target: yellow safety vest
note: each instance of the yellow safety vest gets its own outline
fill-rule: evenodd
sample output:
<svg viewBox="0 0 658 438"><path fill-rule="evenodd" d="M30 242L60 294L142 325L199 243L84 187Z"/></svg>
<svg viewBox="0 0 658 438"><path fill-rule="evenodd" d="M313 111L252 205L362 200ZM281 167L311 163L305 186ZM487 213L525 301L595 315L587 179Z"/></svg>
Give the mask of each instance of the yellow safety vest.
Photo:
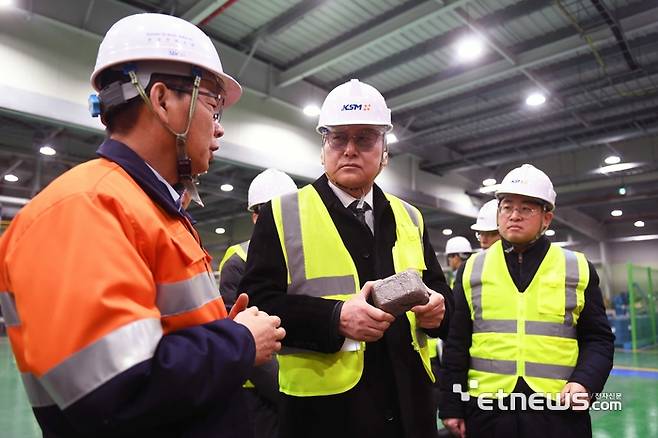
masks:
<svg viewBox="0 0 658 438"><path fill-rule="evenodd" d="M463 272L462 283L473 324L473 328L468 379L477 381L477 387L469 386L469 393L474 396L482 394L494 398L497 391L501 390L507 394L511 393L519 377L523 378L533 391L548 394L559 393L572 373L577 361L579 351L576 333L576 326L585 301L585 289L589 281L589 266L583 254L551 245L529 286L523 293L519 292L508 271L501 241L497 241L487 250L470 257Z"/></svg>
<svg viewBox="0 0 658 438"><path fill-rule="evenodd" d="M275 223L288 270L288 294L295 294L342 300L347 300L361 289L356 267L319 195L311 184L298 191L273 200L272 207ZM347 391L357 384L363 371L365 342L361 342L358 351L340 351L336 353L322 353L308 350L284 348L278 356L280 365L279 378L280 389L283 393L294 396L317 396L339 394ZM416 208L393 196L387 194L396 221L396 242L392 250L395 273L414 268L420 273L426 269L422 242L423 224L422 216ZM426 335L417 327L414 312L406 312L410 325L413 348L418 352L426 371L433 383L435 379L431 369Z"/></svg>
<svg viewBox="0 0 658 438"><path fill-rule="evenodd" d="M242 260L246 262L249 244L250 242L249 240L238 244L233 245L227 248L226 252L224 256L220 262L218 270L221 276L221 271L225 263L230 259L232 255L237 254Z"/></svg>

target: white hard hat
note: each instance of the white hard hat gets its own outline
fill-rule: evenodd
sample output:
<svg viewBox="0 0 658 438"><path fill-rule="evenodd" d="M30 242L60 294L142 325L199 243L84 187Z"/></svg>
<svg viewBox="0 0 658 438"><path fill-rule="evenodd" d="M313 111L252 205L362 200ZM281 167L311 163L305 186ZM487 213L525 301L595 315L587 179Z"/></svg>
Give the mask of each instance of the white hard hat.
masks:
<svg viewBox="0 0 658 438"><path fill-rule="evenodd" d="M328 94L322 106L316 130L321 134L323 128L345 125L372 125L385 126L387 132L392 129L391 118L391 111L387 106L384 98L378 90L372 86L362 82L357 79L353 79L336 87Z"/></svg>
<svg viewBox="0 0 658 438"><path fill-rule="evenodd" d="M248 190L248 210L252 211L255 206L269 201L274 198L297 190L297 186L290 176L280 170L269 168L257 175L252 181Z"/></svg>
<svg viewBox="0 0 658 438"><path fill-rule="evenodd" d="M470 226L470 228L476 231L496 231L498 227L497 226L497 215L498 201L496 199L486 202L480 209L477 218L476 223Z"/></svg>
<svg viewBox="0 0 658 438"><path fill-rule="evenodd" d="M468 253L472 253L474 252L469 241L465 237L459 236L450 238L447 242L445 252L447 254Z"/></svg>
<svg viewBox="0 0 658 438"><path fill-rule="evenodd" d="M217 51L209 37L195 25L182 19L169 15L150 13L143 13L125 17L115 23L108 31L100 45L94 70L90 79L92 87L100 92L99 76L103 71L113 68L119 70L127 64L135 64L140 82L144 88L148 83L152 73L181 74L181 67L187 67L186 76L192 76L192 71L189 66L199 67L215 75L223 83L225 94L225 107L232 105L241 97L242 89L236 80L224 73Z"/></svg>
<svg viewBox="0 0 658 438"><path fill-rule="evenodd" d="M496 197L500 200L505 194L516 194L539 199L546 202L549 206L551 211L555 207L556 195L551 180L544 172L529 164L522 164L524 165L511 170L503 179L496 193Z"/></svg>

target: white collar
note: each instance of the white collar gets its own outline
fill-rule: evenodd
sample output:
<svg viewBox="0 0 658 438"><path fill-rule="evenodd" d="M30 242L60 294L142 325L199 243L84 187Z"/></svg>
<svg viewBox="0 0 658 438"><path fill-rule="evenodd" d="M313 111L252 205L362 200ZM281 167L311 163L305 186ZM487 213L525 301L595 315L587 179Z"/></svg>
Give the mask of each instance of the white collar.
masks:
<svg viewBox="0 0 658 438"><path fill-rule="evenodd" d="M175 203L177 204L180 197L180 195L162 176L152 167L147 163L145 161L145 163L151 170L159 181L161 181L167 188Z"/></svg>
<svg viewBox="0 0 658 438"><path fill-rule="evenodd" d="M346 208L356 200L357 202L360 198L355 198L338 187L329 180L327 180L329 186L341 202ZM372 187L369 192L363 198L366 203L373 209L373 192Z"/></svg>

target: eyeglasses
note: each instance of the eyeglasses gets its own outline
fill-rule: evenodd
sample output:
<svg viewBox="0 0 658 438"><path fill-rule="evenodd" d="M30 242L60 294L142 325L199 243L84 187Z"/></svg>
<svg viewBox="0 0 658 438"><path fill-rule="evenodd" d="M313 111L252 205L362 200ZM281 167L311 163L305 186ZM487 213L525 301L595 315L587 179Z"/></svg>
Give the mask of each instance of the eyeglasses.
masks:
<svg viewBox="0 0 658 438"><path fill-rule="evenodd" d="M223 114L225 98L223 95L209 92L198 89L199 96L203 96L208 97L215 101L207 104L213 109L213 119L216 123L220 123ZM186 88L167 85L167 88L176 91L188 94L192 94L193 90L190 88Z"/></svg>
<svg viewBox="0 0 658 438"><path fill-rule="evenodd" d="M501 204L499 207L499 213L502 217L507 218L511 217L514 211L518 212L518 213L522 218L526 219L534 216L544 209L539 206L535 206L523 205L520 207L516 207L510 204Z"/></svg>
<svg viewBox="0 0 658 438"><path fill-rule="evenodd" d="M323 135L324 141L328 144L331 149L342 152L346 149L351 139L356 148L361 152L369 152L376 146L379 139L383 137L383 132L375 130L364 130L354 135L350 135L346 132L334 131L329 131Z"/></svg>

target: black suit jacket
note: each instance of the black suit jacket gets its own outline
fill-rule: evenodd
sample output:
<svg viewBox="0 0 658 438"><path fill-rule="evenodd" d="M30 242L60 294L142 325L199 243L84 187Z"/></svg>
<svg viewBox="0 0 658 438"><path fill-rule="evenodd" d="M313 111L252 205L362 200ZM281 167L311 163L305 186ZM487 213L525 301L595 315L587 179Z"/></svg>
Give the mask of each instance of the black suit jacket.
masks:
<svg viewBox="0 0 658 438"><path fill-rule="evenodd" d="M408 319L399 316L387 331L382 339L366 345L364 374L355 388L337 396L303 398L304 408L312 404L330 402L323 408L338 411L326 415L341 417L353 426L342 426L340 419L324 426L321 436L356 436L357 431L368 430L367 436L374 436L382 418L397 417L405 437L428 437L436 434L435 408L430 381L417 354L412 348ZM330 353L340 350L344 339L337 331L342 302L338 301L299 295L287 295L287 270L269 202L262 208L251 239L246 270L239 289L248 292L251 304L280 317L287 334L283 342L286 346L303 348ZM373 191L374 237L342 204L328 185L326 176L322 176L312 184L318 192L356 266L361 286L367 281L384 278L394 274L392 248L396 238L393 212L382 191L375 184ZM453 306L452 294L437 260L426 229L423 238L426 269L423 274L423 280L427 286L445 297L446 315L440 327L429 334L446 338ZM322 424L321 419L308 412L304 421L309 428L314 422Z"/></svg>

